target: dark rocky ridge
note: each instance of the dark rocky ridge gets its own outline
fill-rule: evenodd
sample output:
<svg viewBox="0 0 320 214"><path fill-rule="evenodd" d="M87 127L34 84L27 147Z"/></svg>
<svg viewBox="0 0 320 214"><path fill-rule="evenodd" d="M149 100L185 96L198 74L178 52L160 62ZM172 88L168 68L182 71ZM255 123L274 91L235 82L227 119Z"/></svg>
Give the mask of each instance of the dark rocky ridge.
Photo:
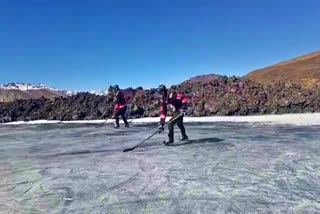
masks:
<svg viewBox="0 0 320 214"><path fill-rule="evenodd" d="M220 76L209 82L185 82L177 86L176 91L192 96L192 103L188 108L187 115L192 116L235 115L274 114L289 113L320 112L320 88L304 88L297 84L277 82L269 85L264 85L247 80L234 77L227 78L227 77ZM5 122L46 119L49 120L82 120L103 119L111 117L113 109L113 95L102 96L94 95L87 93L81 93L74 96L62 98L62 97L52 100L44 98L33 100L17 100L13 102L0 104L0 122ZM157 117L160 113L160 107L159 94L156 89L146 90L137 90L129 89L124 92L129 104L131 112L130 117L134 118L141 117Z"/></svg>

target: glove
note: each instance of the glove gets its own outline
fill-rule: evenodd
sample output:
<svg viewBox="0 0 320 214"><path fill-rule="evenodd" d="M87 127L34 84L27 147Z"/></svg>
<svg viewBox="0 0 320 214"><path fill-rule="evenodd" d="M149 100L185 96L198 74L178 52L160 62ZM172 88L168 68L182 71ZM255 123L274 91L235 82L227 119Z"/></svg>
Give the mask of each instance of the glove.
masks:
<svg viewBox="0 0 320 214"><path fill-rule="evenodd" d="M158 129L158 132L159 134L164 131L163 125L160 125Z"/></svg>
<svg viewBox="0 0 320 214"><path fill-rule="evenodd" d="M187 109L183 109L179 112L182 114L184 115L182 116L186 116L187 114Z"/></svg>

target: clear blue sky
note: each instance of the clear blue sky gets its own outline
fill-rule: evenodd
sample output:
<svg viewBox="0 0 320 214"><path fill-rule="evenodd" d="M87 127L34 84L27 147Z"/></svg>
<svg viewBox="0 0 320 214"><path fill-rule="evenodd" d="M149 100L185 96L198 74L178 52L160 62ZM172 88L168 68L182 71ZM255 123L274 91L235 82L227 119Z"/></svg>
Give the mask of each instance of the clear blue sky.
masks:
<svg viewBox="0 0 320 214"><path fill-rule="evenodd" d="M205 0L129 0L125 1L117 0L112 1L78 0L1 0L0 8L0 83L17 82L43 83L62 89L81 90L102 89L111 84L119 84L122 88L130 86L157 87L160 83L175 84L196 75L212 73L242 76L252 70L320 49L320 0Z"/></svg>

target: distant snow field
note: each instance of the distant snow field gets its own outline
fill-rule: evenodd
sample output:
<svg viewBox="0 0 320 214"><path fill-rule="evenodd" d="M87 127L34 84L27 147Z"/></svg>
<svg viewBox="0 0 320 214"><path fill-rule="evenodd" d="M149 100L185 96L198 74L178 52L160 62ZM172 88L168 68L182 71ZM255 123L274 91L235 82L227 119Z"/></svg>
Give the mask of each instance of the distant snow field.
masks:
<svg viewBox="0 0 320 214"><path fill-rule="evenodd" d="M320 113L305 113L301 114L294 114L272 115L245 116L223 116L201 117L185 117L184 120L185 123L199 122L203 123L208 122L238 122L261 123L280 124L303 125L320 125ZM91 124L112 123L115 121L112 119L106 120L92 120L70 121L55 121L41 120L31 121L25 122L21 121L6 123L4 124L8 125L31 124L43 124L66 123L80 123ZM131 123L155 123L159 121L158 117L151 118L147 118L131 119ZM167 122L170 118L169 116Z"/></svg>

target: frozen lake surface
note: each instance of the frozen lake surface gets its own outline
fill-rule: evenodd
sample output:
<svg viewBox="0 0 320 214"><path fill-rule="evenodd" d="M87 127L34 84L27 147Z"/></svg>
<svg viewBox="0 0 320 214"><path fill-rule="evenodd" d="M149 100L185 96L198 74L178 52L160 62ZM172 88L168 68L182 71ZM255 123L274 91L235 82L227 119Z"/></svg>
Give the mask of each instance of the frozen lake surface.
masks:
<svg viewBox="0 0 320 214"><path fill-rule="evenodd" d="M132 124L131 128L114 130L110 123L102 128L93 124L50 124L0 125L0 213L171 213L320 213L320 125L297 126L297 125L219 122L199 123L186 123L186 128L191 141L187 143L176 142L176 146L163 146L162 141L166 139L167 132L157 135L139 148L129 153L123 153L122 150L135 145L153 133L157 126L156 124ZM180 136L178 128L175 126L176 139Z"/></svg>

